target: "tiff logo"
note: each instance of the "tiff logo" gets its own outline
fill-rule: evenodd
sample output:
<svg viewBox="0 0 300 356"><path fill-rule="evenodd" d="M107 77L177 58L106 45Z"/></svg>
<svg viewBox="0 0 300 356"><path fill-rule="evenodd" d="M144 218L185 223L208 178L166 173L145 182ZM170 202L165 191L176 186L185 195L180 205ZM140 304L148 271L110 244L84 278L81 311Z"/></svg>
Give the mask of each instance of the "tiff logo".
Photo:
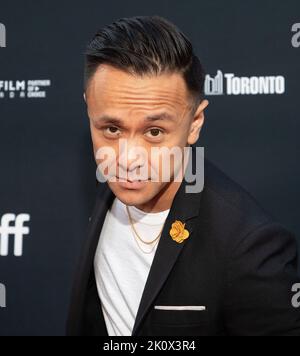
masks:
<svg viewBox="0 0 300 356"><path fill-rule="evenodd" d="M222 71L218 70L217 73L218 74L214 77L209 76L211 75L206 75L205 84L205 94L208 95L223 95L224 91L223 90L223 80L224 80Z"/></svg>
<svg viewBox="0 0 300 356"><path fill-rule="evenodd" d="M292 46L295 48L299 48L300 46L300 23L295 23L292 27L291 31L294 33L295 33L292 38Z"/></svg>
<svg viewBox="0 0 300 356"><path fill-rule="evenodd" d="M6 290L5 285L4 285L0 283L0 308L5 308L6 306Z"/></svg>
<svg viewBox="0 0 300 356"><path fill-rule="evenodd" d="M224 73L220 70L218 70L216 76L211 76L207 73L205 80L205 95L224 95L222 94L231 95L259 95L282 94L285 92L285 78L279 75L275 76L254 76L248 77L244 76L240 77L237 76L233 73Z"/></svg>
<svg viewBox="0 0 300 356"><path fill-rule="evenodd" d="M4 24L0 23L0 47L6 47L6 28Z"/></svg>
<svg viewBox="0 0 300 356"><path fill-rule="evenodd" d="M9 250L9 235L12 235L14 240L14 256L22 256L23 252L23 239L24 235L29 235L29 227L25 226L24 227L24 223L30 221L30 214L21 214L17 215L13 214L6 214L1 217L0 232L0 256L8 256Z"/></svg>

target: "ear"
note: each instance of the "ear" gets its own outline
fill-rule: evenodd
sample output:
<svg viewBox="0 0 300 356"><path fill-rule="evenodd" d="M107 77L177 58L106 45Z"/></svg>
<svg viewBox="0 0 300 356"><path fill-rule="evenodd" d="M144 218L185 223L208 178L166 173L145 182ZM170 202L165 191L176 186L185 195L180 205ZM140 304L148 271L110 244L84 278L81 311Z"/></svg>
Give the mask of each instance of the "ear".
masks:
<svg viewBox="0 0 300 356"><path fill-rule="evenodd" d="M195 113L194 113L192 121L190 126L190 130L188 138L188 144L191 145L195 144L199 138L200 134L200 132L204 123L205 116L204 115L204 111L207 106L208 106L209 102L205 98L199 105Z"/></svg>

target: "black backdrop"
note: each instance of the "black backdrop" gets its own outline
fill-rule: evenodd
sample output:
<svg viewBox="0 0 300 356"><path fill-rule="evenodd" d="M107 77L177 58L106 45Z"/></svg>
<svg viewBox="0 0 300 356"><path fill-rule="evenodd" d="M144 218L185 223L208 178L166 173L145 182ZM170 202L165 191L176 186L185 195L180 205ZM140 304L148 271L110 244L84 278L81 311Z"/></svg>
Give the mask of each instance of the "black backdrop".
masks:
<svg viewBox="0 0 300 356"><path fill-rule="evenodd" d="M171 0L133 1L102 0L72 1L0 1L0 21L6 28L6 47L0 48L0 160L1 164L0 187L0 217L3 249L4 215L9 214L30 214L30 221L23 224L29 227L29 234L24 235L22 256L14 256L14 234L9 235L9 252L7 256L0 256L0 281L6 288L6 308L0 308L0 335L63 335L73 270L84 236L95 193L95 167L93 162L87 117L82 95L83 52L86 43L96 30L118 18L139 15L161 15L175 22L190 38L208 73L213 78L219 69L223 74L234 73L236 77L284 76L286 92L270 94L227 95L224 81L223 95L208 95L210 103L206 115L206 122L199 144L205 147L206 156L253 194L279 221L300 236L299 205L299 190L300 168L298 162L300 150L299 134L300 52L300 36L291 30L294 24L300 23L300 1L232 1L200 0L178 1Z"/></svg>

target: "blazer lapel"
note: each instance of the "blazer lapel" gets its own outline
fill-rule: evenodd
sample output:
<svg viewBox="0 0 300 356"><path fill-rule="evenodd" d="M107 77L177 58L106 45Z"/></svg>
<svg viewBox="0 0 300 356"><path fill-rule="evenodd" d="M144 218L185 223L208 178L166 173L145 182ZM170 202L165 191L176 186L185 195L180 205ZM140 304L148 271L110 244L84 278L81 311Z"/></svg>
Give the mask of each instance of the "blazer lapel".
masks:
<svg viewBox="0 0 300 356"><path fill-rule="evenodd" d="M81 253L80 261L78 267L72 291L72 299L70 304L68 321L67 322L67 334L72 335L81 334L81 317L87 290L89 280L90 280L93 267L94 258L100 235L107 211L113 202L114 195L106 183L103 184L98 186L97 199L89 222L86 241L84 243ZM101 308L100 322L104 324L103 329L107 332L105 325L104 318Z"/></svg>
<svg viewBox="0 0 300 356"><path fill-rule="evenodd" d="M187 184L186 180L184 178L175 196L168 216L165 223L163 230L149 273L143 293L132 332L132 336L136 336L147 313L157 295L164 284L185 245L193 236L193 232L195 219L199 214L201 195L201 193L186 193L185 188ZM181 243L174 242L169 233L172 225L175 220L179 220L186 224L185 227L190 233L189 238ZM192 157L193 170L194 169L196 160L195 153L193 150Z"/></svg>

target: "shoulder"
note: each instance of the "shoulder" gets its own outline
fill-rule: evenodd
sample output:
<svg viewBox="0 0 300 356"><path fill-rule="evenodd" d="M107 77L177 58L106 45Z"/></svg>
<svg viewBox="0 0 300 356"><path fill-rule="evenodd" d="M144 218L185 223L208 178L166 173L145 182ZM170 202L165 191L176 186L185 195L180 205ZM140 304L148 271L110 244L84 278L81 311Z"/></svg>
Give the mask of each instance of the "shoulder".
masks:
<svg viewBox="0 0 300 356"><path fill-rule="evenodd" d="M247 190L225 173L211 161L205 158L204 173L204 183L203 198L208 199L211 206L216 212L222 210L224 217L229 216L236 217L236 219L243 217L248 224L262 224L262 223L274 220L274 218L270 212L266 211L258 201Z"/></svg>
<svg viewBox="0 0 300 356"><path fill-rule="evenodd" d="M250 242L258 237L266 235L272 240L272 236L276 239L277 234L288 236L293 235L288 231L274 217L270 212L266 211L256 199L244 188L225 173L209 160L205 158L204 175L204 188L201 199L200 220L202 220L206 230L215 238L215 242L229 248L239 245L242 241L246 241Z"/></svg>

